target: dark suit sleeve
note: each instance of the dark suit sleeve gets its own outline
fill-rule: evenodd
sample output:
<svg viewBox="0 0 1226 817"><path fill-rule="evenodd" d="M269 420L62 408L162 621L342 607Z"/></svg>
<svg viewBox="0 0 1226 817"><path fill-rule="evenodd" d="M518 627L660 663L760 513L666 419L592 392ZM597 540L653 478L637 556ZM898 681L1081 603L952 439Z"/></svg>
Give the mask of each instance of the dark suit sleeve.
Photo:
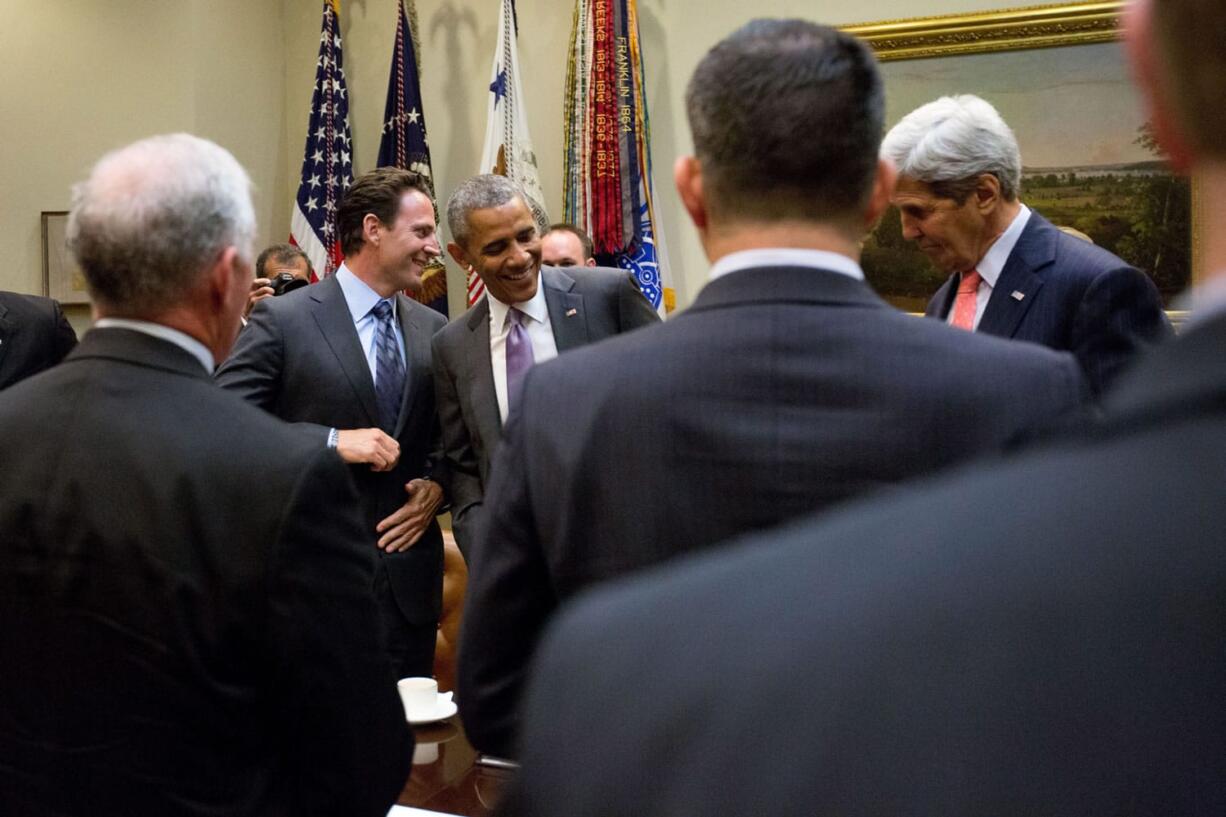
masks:
<svg viewBox="0 0 1226 817"><path fill-rule="evenodd" d="M464 421L454 374L446 360L441 335L436 334L432 342L432 352L436 403L442 439L442 454L434 473L439 474L446 490L452 516L453 528L458 546L467 559L469 544L475 534L476 522L480 514L483 491L478 461L467 426Z"/></svg>
<svg viewBox="0 0 1226 817"><path fill-rule="evenodd" d="M660 322L659 315L642 293L633 274L628 273L618 286L619 316L619 331L624 332L647 325Z"/></svg>
<svg viewBox="0 0 1226 817"><path fill-rule="evenodd" d="M527 449L524 413L514 412L510 419L492 469L485 514L469 555L469 572L457 678L460 712L468 739L478 750L503 757L514 756L521 688L537 641L543 627L557 605L537 533L531 497L531 481L524 454ZM525 398L534 373L530 371L525 382Z"/></svg>
<svg viewBox="0 0 1226 817"><path fill-rule="evenodd" d="M379 624L371 592L376 557L358 516L359 498L349 474L334 453L321 451L301 477L270 558L267 642L270 666L267 706L273 710L274 732L283 740L279 750L290 801L298 804L287 813L375 815L382 817L401 792L410 772L413 743L395 687L395 678L380 642Z"/></svg>
<svg viewBox="0 0 1226 817"><path fill-rule="evenodd" d="M66 318L58 301L53 301L53 319L55 324L54 335L54 350L51 358L50 365L56 365L64 359L77 345L78 340L74 330Z"/></svg>
<svg viewBox="0 0 1226 817"><path fill-rule="evenodd" d="M1149 345L1165 340L1173 333L1163 310L1159 293L1149 277L1131 267L1120 267L1105 272L1097 276L1086 289L1073 323L1069 347L1085 371L1093 393L1100 394L1124 367Z"/></svg>
<svg viewBox="0 0 1226 817"><path fill-rule="evenodd" d="M263 302L259 302L253 310L246 326L241 330L231 353L215 373L215 381L222 387L270 413L279 416L278 405L285 362L285 343L275 313ZM325 445L329 429L325 426L313 423L294 423Z"/></svg>

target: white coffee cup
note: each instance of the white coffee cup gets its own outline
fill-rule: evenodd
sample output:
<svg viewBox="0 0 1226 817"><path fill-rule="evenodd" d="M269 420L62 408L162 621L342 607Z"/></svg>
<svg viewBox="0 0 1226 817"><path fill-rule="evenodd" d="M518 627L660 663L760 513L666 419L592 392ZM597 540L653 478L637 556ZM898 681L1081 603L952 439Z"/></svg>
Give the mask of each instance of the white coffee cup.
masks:
<svg viewBox="0 0 1226 817"><path fill-rule="evenodd" d="M421 677L412 677L399 680L397 686L407 718L416 719L426 718L430 716L436 711L438 704L438 690L437 683L433 678Z"/></svg>

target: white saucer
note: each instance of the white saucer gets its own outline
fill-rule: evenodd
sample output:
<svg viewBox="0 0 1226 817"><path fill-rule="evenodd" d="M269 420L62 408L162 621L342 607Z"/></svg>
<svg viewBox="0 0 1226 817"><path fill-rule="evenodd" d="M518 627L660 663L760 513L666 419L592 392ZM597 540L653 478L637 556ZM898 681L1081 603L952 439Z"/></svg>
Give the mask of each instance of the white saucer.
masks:
<svg viewBox="0 0 1226 817"><path fill-rule="evenodd" d="M429 724L446 719L456 714L458 710L457 706L452 699L452 692L438 693L435 710L427 715L407 718L408 723L415 725Z"/></svg>

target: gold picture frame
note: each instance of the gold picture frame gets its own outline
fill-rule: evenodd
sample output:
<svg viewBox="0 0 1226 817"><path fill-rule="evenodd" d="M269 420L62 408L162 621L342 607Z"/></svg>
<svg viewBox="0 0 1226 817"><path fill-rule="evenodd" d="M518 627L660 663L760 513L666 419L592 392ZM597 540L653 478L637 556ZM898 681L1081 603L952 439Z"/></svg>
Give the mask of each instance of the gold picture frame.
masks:
<svg viewBox="0 0 1226 817"><path fill-rule="evenodd" d="M68 215L67 211L45 211L40 214L43 258L43 284L44 294L66 305L91 303L83 274L67 247L66 234Z"/></svg>
<svg viewBox="0 0 1226 817"><path fill-rule="evenodd" d="M1121 54L1116 54L1121 33L1120 16L1125 2L1081 2L1043 5L962 14L890 20L842 26L842 30L866 41L874 50L885 76L887 97L891 97L891 74L901 71L910 80L930 69L934 75L960 76L956 86L933 94L930 98L946 93L979 93L994 102L992 96L977 89L978 68L990 64L1003 73L1002 64L1010 61L1007 53L1057 48L1107 45L1106 50L1072 49L1063 54L1111 53L1119 63L1110 67L1119 86L1128 84L1128 71ZM1185 179L1180 182L1186 208L1180 227L1187 229L1187 239L1178 239L1183 253L1180 274L1185 286L1197 282L1201 268L1200 206L1198 185ZM888 285L880 294L904 309L922 308L922 297L891 297ZM963 73L951 70L949 58L972 57ZM942 68L928 69L920 62L913 68L891 64L916 60L931 61ZM1118 135L1119 143L1135 142L1133 132L1123 132ZM1027 145L1019 131L1024 163L1027 158ZM1015 62L1033 65L1036 59L1019 57ZM1174 287L1169 284L1165 293L1170 304ZM1037 87L1053 77L1035 77ZM1055 57L1042 59L1044 63L1061 61ZM1012 125L1011 116L1002 109L1004 118ZM1150 271L1150 267L1134 260L1140 268ZM1069 127L1067 122L1059 121L1059 127ZM1028 186L1023 181L1023 199ZM1082 78L1071 76L1071 82Z"/></svg>
<svg viewBox="0 0 1226 817"><path fill-rule="evenodd" d="M864 40L872 46L879 62L965 54L1111 42L1119 38L1119 15L1124 6L1124 2L1088 2L1084 3L1045 5L966 14L915 18L844 26L843 30Z"/></svg>

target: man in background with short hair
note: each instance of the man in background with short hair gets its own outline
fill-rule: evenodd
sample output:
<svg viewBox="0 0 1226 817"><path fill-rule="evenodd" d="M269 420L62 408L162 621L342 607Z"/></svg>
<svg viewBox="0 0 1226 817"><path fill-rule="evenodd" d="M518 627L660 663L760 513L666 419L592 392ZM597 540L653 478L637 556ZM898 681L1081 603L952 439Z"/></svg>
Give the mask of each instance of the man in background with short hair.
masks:
<svg viewBox="0 0 1226 817"><path fill-rule="evenodd" d="M541 238L542 264L555 267L597 266L592 239L582 228L566 223L554 223Z"/></svg>
<svg viewBox="0 0 1226 817"><path fill-rule="evenodd" d="M315 274L308 257L304 251L296 245L289 243L272 244L263 250L257 258L255 269L256 276L244 315L245 319L257 303L265 298L280 295L310 283Z"/></svg>
<svg viewBox="0 0 1226 817"><path fill-rule="evenodd" d="M8 815L201 815L350 814L382 817L405 785L413 745L382 647L370 589L376 563L358 517L356 489L337 454L215 386L210 374L232 345L250 288L255 224L248 176L230 153L206 140L182 134L145 139L102 158L74 193L67 238L85 276L98 320L63 364L0 393L0 455L6 483L0 501L0 813Z"/></svg>

